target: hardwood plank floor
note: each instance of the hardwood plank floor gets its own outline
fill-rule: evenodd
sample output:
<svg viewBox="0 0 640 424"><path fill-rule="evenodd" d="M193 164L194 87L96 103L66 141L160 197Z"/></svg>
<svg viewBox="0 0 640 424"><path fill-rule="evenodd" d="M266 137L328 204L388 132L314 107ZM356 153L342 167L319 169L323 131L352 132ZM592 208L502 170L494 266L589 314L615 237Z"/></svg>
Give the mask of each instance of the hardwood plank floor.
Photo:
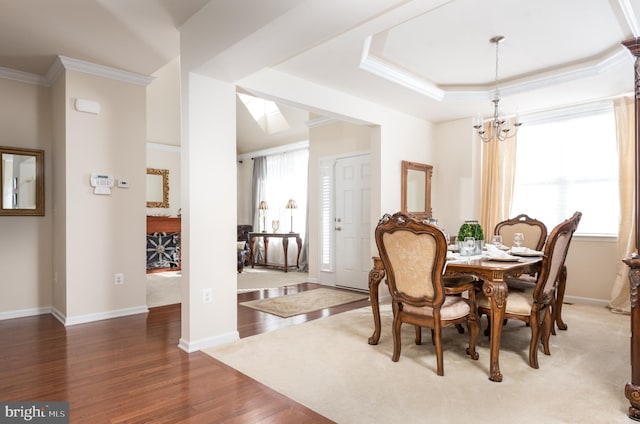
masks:
<svg viewBox="0 0 640 424"><path fill-rule="evenodd" d="M71 423L327 423L331 421L201 352L188 354L177 348L180 332L180 304L149 309L149 313L65 327L51 315L44 315L0 321L0 401L69 401ZM285 319L238 305L238 328L241 338L369 305L369 301L365 300ZM237 302L298 292L320 287L315 284L307 283L293 286L239 294Z"/></svg>

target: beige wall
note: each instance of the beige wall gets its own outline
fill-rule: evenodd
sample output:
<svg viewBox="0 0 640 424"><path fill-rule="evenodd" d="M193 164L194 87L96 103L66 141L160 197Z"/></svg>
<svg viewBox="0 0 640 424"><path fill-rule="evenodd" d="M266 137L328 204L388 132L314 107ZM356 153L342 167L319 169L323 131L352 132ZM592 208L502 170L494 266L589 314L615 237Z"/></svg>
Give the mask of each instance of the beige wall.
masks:
<svg viewBox="0 0 640 424"><path fill-rule="evenodd" d="M145 87L73 71L65 71L66 89L63 103L54 105L65 109L66 211L65 245L66 249L66 287L67 293L66 320L72 323L92 320L104 314L146 311L145 254L146 147L146 118ZM129 182L129 189L113 187L111 195L96 195L88 182L91 172L111 174L116 180L124 179ZM74 111L73 104L75 97L100 102L101 112L96 115ZM114 273L124 273L124 285L114 285Z"/></svg>
<svg viewBox="0 0 640 424"><path fill-rule="evenodd" d="M180 144L181 132L180 121L181 117L180 110L180 62L179 57L173 60L153 74L154 79L147 87L147 95L146 102L147 112L146 137L149 142L179 146Z"/></svg>
<svg viewBox="0 0 640 424"><path fill-rule="evenodd" d="M178 216L181 206L181 161L180 146L167 145L152 143L146 143L146 166L149 168L169 170L169 176L168 180L169 188L169 208L146 208L146 215L155 215Z"/></svg>
<svg viewBox="0 0 640 424"><path fill-rule="evenodd" d="M67 222L66 218L67 204L66 179L66 110L65 106L66 86L66 78L58 78L52 88L53 144L54 148L53 163L53 178L51 182L53 189L53 280L53 298L52 307L62 321L66 315L67 311L67 285L66 262L67 258L66 241Z"/></svg>
<svg viewBox="0 0 640 424"><path fill-rule="evenodd" d="M341 121L336 121L332 123L309 129L309 180L308 187L309 220L308 249L309 277L310 281L317 281L327 284L333 284L333 276L320 275L318 262L319 250L319 213L320 207L319 200L319 161L324 158L336 159L355 153L369 153L372 137L372 128L364 125L356 125Z"/></svg>
<svg viewBox="0 0 640 424"><path fill-rule="evenodd" d="M245 159L237 162L237 176L238 196L237 201L238 205L237 216L237 224L245 224L254 225L252 213L252 188L253 160L249 159Z"/></svg>
<svg viewBox="0 0 640 424"><path fill-rule="evenodd" d="M169 208L147 208L146 215L162 215L177 216L181 207L181 188L180 147L181 143L180 110L180 61L179 56L153 74L154 79L146 88L146 110L147 168L169 169Z"/></svg>
<svg viewBox="0 0 640 424"><path fill-rule="evenodd" d="M45 150L45 216L37 217L0 216L0 232L1 236L0 251L0 266L2 270L0 281L0 319L48 312L52 301L52 293L51 286L53 278L52 267L52 152L51 92L49 88L31 84L0 78L0 138L0 146L36 149Z"/></svg>

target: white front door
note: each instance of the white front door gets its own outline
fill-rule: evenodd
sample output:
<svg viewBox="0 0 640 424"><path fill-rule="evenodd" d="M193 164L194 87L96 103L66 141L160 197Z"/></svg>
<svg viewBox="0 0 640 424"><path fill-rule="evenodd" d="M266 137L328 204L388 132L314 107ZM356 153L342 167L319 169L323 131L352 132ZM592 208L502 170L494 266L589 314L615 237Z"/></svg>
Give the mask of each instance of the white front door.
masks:
<svg viewBox="0 0 640 424"><path fill-rule="evenodd" d="M371 268L370 247L370 158L368 154L336 160L335 170L335 241L336 285L364 290L368 290L368 273Z"/></svg>

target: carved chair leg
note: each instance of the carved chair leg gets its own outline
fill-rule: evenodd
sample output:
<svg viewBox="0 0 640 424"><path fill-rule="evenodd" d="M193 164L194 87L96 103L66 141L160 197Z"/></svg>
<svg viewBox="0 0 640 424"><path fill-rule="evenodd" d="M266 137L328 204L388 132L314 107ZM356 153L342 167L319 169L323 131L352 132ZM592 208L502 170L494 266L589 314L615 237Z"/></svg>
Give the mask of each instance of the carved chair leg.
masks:
<svg viewBox="0 0 640 424"><path fill-rule="evenodd" d="M542 342L545 355L550 355L549 340L553 329L555 325L553 315L548 307L545 308L543 325L542 336Z"/></svg>
<svg viewBox="0 0 640 424"><path fill-rule="evenodd" d="M538 350L538 346L540 342L540 337L541 323L539 318L540 311L536 310L535 305L530 317L531 337L530 345L529 350L529 364L532 368L537 369L539 368L538 360L537 355Z"/></svg>
<svg viewBox="0 0 640 424"><path fill-rule="evenodd" d="M436 350L437 366L437 375L442 376L444 375L443 366L443 355L441 339L441 326L437 323L434 330L432 330L434 334L434 341Z"/></svg>
<svg viewBox="0 0 640 424"><path fill-rule="evenodd" d="M459 334L464 334L465 331L463 326L460 324L456 324L455 326Z"/></svg>
<svg viewBox="0 0 640 424"><path fill-rule="evenodd" d="M467 324L469 331L469 345L466 351L467 355L471 356L471 359L476 360L480 357L476 349L476 343L480 328L479 321L479 317L477 316L473 319L470 315Z"/></svg>
<svg viewBox="0 0 640 424"><path fill-rule="evenodd" d="M417 345L421 345L421 327L417 325L415 325L415 344Z"/></svg>
<svg viewBox="0 0 640 424"><path fill-rule="evenodd" d="M432 345L436 345L435 334L434 330L432 328L431 331L431 335Z"/></svg>
<svg viewBox="0 0 640 424"><path fill-rule="evenodd" d="M397 313L394 317L393 328L393 337L394 349L392 359L393 362L397 362L399 359L401 351L401 327L402 323L398 317Z"/></svg>
<svg viewBox="0 0 640 424"><path fill-rule="evenodd" d="M555 297L551 300L551 306L550 304L551 312L551 317L553 321L552 323L551 330L551 334L555 336L556 335L556 325L555 325L557 309L556 308L556 303L557 301Z"/></svg>

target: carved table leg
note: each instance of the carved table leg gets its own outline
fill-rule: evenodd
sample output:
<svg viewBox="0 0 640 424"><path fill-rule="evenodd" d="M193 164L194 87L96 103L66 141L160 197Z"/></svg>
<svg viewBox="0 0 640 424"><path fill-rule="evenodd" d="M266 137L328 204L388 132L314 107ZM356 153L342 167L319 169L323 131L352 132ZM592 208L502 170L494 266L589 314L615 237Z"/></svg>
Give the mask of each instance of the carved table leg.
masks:
<svg viewBox="0 0 640 424"><path fill-rule="evenodd" d="M284 254L284 272L287 273L288 271L288 239L289 238L285 237L282 239L282 243Z"/></svg>
<svg viewBox="0 0 640 424"><path fill-rule="evenodd" d="M299 263L300 255L302 247L302 240L300 236L296 236L296 240L298 251L297 249L296 268L300 269L299 268Z"/></svg>
<svg viewBox="0 0 640 424"><path fill-rule="evenodd" d="M251 267L254 268L255 264L255 249L254 244L255 246L255 241L254 237L250 236L250 259Z"/></svg>
<svg viewBox="0 0 640 424"><path fill-rule="evenodd" d="M496 382L501 382L503 377L499 367L499 352L504 315L506 306L507 290L507 286L504 281L493 281L485 280L483 287L483 293L490 301L491 306L490 319L489 319L491 327L490 332L490 375L489 379Z"/></svg>
<svg viewBox="0 0 640 424"><path fill-rule="evenodd" d="M381 324L378 293L379 285L385 275L385 273L382 262L378 257L373 257L374 265L369 274L369 283L370 301L373 314L374 324L374 334L368 339L368 343L375 346L379 341L381 330Z"/></svg>

